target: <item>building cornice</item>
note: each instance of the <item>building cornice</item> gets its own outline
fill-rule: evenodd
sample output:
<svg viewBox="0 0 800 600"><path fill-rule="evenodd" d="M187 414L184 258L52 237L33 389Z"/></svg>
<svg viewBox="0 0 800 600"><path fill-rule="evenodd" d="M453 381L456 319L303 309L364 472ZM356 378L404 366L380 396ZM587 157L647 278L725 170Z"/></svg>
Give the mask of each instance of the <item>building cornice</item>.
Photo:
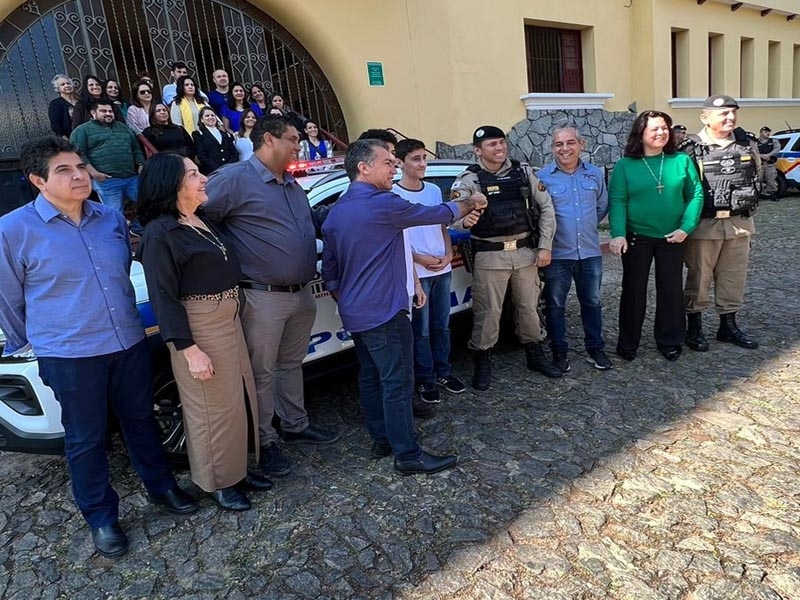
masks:
<svg viewBox="0 0 800 600"><path fill-rule="evenodd" d="M606 101L614 97L615 94L601 93L528 93L520 96L520 100L524 103L526 110L548 110L571 109L602 109Z"/></svg>
<svg viewBox="0 0 800 600"><path fill-rule="evenodd" d="M737 102L742 108L749 107L766 107L770 108L783 107L800 107L800 98L738 98ZM706 98L672 98L667 101L672 109L700 109Z"/></svg>

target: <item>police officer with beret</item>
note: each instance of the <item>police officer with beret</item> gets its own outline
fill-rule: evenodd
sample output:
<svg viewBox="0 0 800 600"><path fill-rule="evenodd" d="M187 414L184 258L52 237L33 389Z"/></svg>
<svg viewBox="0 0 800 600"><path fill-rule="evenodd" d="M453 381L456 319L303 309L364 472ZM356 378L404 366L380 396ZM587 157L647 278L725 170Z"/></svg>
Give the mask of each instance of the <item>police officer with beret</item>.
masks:
<svg viewBox="0 0 800 600"><path fill-rule="evenodd" d="M547 359L543 346L544 332L537 310L540 288L538 269L550 264L552 243L555 231L555 214L551 198L530 167L509 158L505 133L498 127L486 125L474 130L473 141L477 162L457 177L452 187L451 200L461 200L477 194L485 195L489 204L481 215L471 214L464 218L463 226L470 229L473 258L472 283L474 325L469 347L473 350L474 370L472 385L476 390L488 390L491 379L491 351L498 339L500 319L507 287L511 284L511 297L515 313L518 335L524 346L528 368L552 378L561 377L562 372Z"/></svg>
<svg viewBox="0 0 800 600"><path fill-rule="evenodd" d="M702 330L702 313L710 304L710 286L714 283L714 300L720 323L716 336L717 340L749 349L758 348L758 343L738 328L735 315L742 308L751 237L754 232L753 216L757 205L761 165L757 146L744 130L736 127L739 107L735 99L726 95L714 95L704 101L700 118L704 126L698 134L689 136L686 151L694 157L704 187L704 204L699 224L687 241L685 260L688 270L684 293L688 320L686 343L689 348L703 353L710 348Z"/></svg>
<svg viewBox="0 0 800 600"><path fill-rule="evenodd" d="M674 137L676 148L682 150L685 144L687 128L686 126L681 124L677 124L672 127L673 139Z"/></svg>

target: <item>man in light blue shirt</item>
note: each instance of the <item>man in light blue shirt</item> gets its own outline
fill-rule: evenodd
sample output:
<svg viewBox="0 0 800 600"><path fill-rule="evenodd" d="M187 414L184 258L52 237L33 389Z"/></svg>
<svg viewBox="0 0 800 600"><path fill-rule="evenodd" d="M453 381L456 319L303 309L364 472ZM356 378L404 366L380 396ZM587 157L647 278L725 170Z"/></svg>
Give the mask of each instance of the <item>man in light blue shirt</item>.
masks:
<svg viewBox="0 0 800 600"><path fill-rule="evenodd" d="M597 225L608 213L608 197L603 170L579 158L586 144L575 125L566 125L553 131L553 150L555 161L544 166L538 173L539 178L546 186L554 205L557 225L552 250L552 262L544 271L547 328L553 354L553 362L563 373L570 370L567 354L565 304L573 280L580 306L588 362L601 371L613 367L604 352L604 340L602 334L602 308L600 296L602 277L602 256Z"/></svg>
<svg viewBox="0 0 800 600"><path fill-rule="evenodd" d="M153 396L150 352L135 303L135 294L128 275L132 258L126 221L119 211L86 199L92 190L87 167L71 143L61 138L47 137L34 140L22 147L20 162L24 173L41 192L34 201L0 218L0 326L6 335L5 355L37 355L41 380L52 389L61 407L61 420L65 433L65 449L75 501L91 528L96 550L107 557L119 557L128 550L128 540L118 521L119 497L109 483L108 463L105 451L109 402L118 417L132 464L148 489L151 501L179 515L197 511L197 502L178 487L167 462L153 414Z"/></svg>

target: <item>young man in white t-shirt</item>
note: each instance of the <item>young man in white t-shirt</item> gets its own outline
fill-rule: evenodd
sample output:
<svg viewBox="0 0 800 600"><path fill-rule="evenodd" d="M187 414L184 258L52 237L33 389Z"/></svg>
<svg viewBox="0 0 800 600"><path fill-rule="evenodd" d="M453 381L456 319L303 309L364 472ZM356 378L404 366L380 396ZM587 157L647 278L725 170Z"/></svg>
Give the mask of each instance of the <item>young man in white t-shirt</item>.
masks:
<svg viewBox="0 0 800 600"><path fill-rule="evenodd" d="M465 385L451 374L450 356L450 333L449 328L452 246L447 227L442 225L410 227L406 231L412 253L415 268L427 300L423 307L413 309L412 324L414 335L414 361L415 383L421 400L430 403L437 403L441 401L437 385L454 394L465 392ZM395 146L395 154L403 174L402 179L393 185L393 191L410 202L433 206L443 203L442 194L438 187L423 180L427 165L427 157L424 143L418 140L404 139Z"/></svg>

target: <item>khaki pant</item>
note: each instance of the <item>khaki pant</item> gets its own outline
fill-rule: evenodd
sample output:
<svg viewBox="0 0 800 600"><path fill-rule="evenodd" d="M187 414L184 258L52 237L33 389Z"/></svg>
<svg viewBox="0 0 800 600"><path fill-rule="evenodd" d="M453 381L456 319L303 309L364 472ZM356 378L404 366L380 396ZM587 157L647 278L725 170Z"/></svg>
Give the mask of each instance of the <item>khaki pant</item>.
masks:
<svg viewBox="0 0 800 600"><path fill-rule="evenodd" d="M308 352L309 339L316 314L316 305L310 286L307 286L297 293L273 292L245 289L243 307L241 317L256 383L259 411L259 434L261 447L278 441L278 435L272 425L273 414L277 414L281 421L282 430L298 433L308 427L308 417L304 405L304 396L302 362Z"/></svg>
<svg viewBox="0 0 800 600"><path fill-rule="evenodd" d="M718 314L738 312L742 308L747 271L750 243L748 235L727 239L702 239L688 238L685 259L688 269L684 293L687 313L703 312L710 304L710 288L713 280L715 308Z"/></svg>
<svg viewBox="0 0 800 600"><path fill-rule="evenodd" d="M778 188L777 171L775 163L762 163L763 169L762 168L763 193L770 194L777 192Z"/></svg>
<svg viewBox="0 0 800 600"><path fill-rule="evenodd" d="M496 344L499 334L499 327L504 299L508 285L511 285L512 302L514 309L517 335L522 343L541 342L544 336L537 308L540 291L540 284L537 265L530 265L525 267L508 269L485 269L476 264L472 284L474 325L469 347L475 350L484 350L492 348ZM480 259L480 253L475 257Z"/></svg>

